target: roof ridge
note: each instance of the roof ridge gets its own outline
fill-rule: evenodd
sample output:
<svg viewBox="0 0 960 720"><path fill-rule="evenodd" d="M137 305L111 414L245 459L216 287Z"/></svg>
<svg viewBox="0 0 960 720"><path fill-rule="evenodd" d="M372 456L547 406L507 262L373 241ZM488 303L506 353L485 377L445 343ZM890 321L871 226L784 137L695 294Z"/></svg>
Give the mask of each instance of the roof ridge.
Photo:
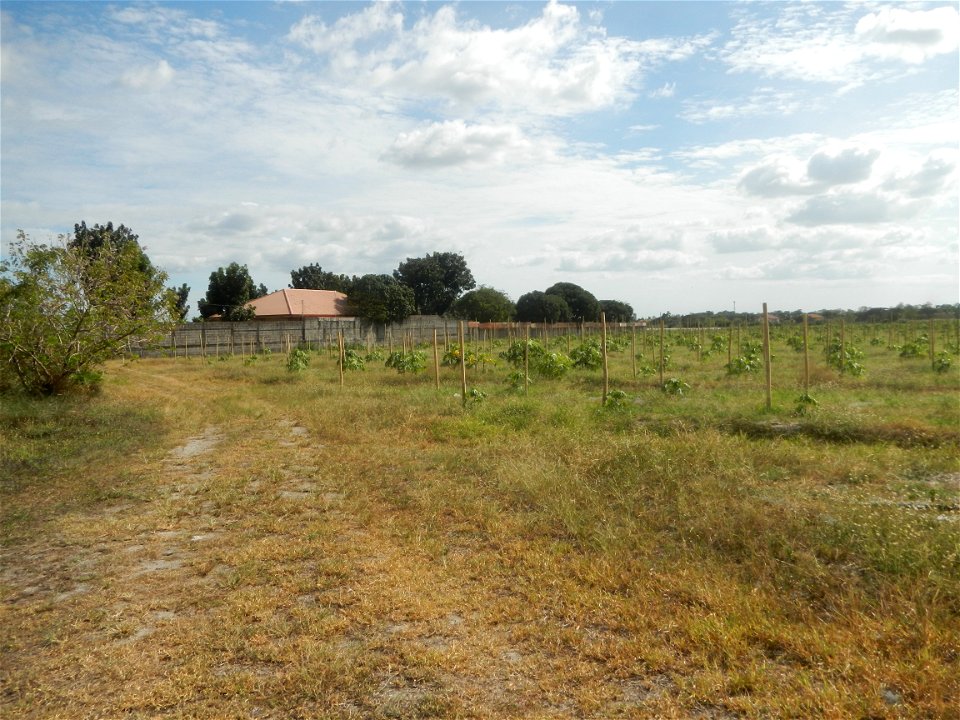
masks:
<svg viewBox="0 0 960 720"><path fill-rule="evenodd" d="M287 288L283 288L282 293L283 291L283 296L287 307L288 313L292 315L293 312L287 292Z"/></svg>

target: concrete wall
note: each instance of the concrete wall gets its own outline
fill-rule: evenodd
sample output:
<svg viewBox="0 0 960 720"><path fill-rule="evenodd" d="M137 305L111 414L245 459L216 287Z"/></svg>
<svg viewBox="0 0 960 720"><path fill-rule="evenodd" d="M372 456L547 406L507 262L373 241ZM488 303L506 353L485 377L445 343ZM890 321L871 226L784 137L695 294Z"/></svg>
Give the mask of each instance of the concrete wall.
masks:
<svg viewBox="0 0 960 720"><path fill-rule="evenodd" d="M203 322L182 324L176 327L158 348L132 348L142 356L190 356L228 354L251 354L262 351L285 352L300 345L321 348L337 344L339 332L343 333L345 343L349 345L383 345L392 342L399 346L405 338L417 342L432 342L434 329L443 338L445 333L452 338L457 334L457 321L443 319L437 316L412 316L403 322L386 325L372 323L356 319L305 318L301 320L229 322Z"/></svg>

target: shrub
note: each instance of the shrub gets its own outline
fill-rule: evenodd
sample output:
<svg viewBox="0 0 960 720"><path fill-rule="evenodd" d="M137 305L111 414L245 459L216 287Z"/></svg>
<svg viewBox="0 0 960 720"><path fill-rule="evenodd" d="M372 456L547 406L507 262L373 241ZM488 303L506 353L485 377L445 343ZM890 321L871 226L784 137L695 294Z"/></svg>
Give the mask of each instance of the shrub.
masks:
<svg viewBox="0 0 960 720"><path fill-rule="evenodd" d="M422 372L426 367L426 355L421 351L412 351L408 352L400 351L395 351L388 356L385 362L385 366L393 368L400 374Z"/></svg>
<svg viewBox="0 0 960 720"><path fill-rule="evenodd" d="M543 377L553 379L558 379L564 376L573 365L572 360L567 355L557 352L546 353L537 359L535 365L536 372Z"/></svg>
<svg viewBox="0 0 960 720"><path fill-rule="evenodd" d="M690 385L678 378L673 377L665 381L663 385L663 390L668 394L683 396L685 392L690 389Z"/></svg>
<svg viewBox="0 0 960 720"><path fill-rule="evenodd" d="M602 365L602 356L600 342L594 339L590 339L571 351L570 357L574 367L594 370L599 369Z"/></svg>
<svg viewBox="0 0 960 720"><path fill-rule="evenodd" d="M306 369L309 365L310 360L307 352L299 348L293 350L288 354L287 363L287 370L290 372L301 372Z"/></svg>
<svg viewBox="0 0 960 720"><path fill-rule="evenodd" d="M344 353L343 366L345 371L365 371L365 359L358 351L351 349L346 349Z"/></svg>
<svg viewBox="0 0 960 720"><path fill-rule="evenodd" d="M527 351L528 362L532 367L536 360L545 354L546 350L542 344L535 340L524 341L518 340L510 344L506 350L500 353L500 357L506 360L515 367L522 367L524 362L524 348L526 345Z"/></svg>

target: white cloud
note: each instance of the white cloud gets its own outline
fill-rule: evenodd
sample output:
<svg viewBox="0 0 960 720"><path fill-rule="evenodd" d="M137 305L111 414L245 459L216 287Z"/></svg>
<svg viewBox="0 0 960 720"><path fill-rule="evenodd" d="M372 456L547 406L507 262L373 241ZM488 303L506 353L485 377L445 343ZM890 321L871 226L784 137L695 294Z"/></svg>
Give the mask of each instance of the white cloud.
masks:
<svg viewBox="0 0 960 720"><path fill-rule="evenodd" d="M818 151L809 160L807 166L807 174L810 179L829 185L856 183L866 179L870 176L872 165L880 153L874 148L846 147L834 152L827 150Z"/></svg>
<svg viewBox="0 0 960 720"><path fill-rule="evenodd" d="M749 195L772 198L815 193L820 186L808 180L801 166L790 158L773 158L758 166L751 168L739 179L738 188Z"/></svg>
<svg viewBox="0 0 960 720"><path fill-rule="evenodd" d="M908 63L920 63L936 55L951 53L957 49L960 30L960 19L956 7L941 7L926 11L920 10L912 11L900 8L883 7L878 11L864 16L857 22L855 30L857 38L867 44L866 52L877 56L898 59Z"/></svg>
<svg viewBox="0 0 960 720"><path fill-rule="evenodd" d="M696 124L744 118L770 116L783 117L791 115L804 108L802 101L791 92L779 90L768 87L757 88L750 96L735 98L726 97L722 100L698 97L684 100L680 118Z"/></svg>
<svg viewBox="0 0 960 720"><path fill-rule="evenodd" d="M810 226L838 224L866 224L881 223L908 218L919 212L919 207L914 203L905 202L894 196L875 191L859 192L842 191L813 197L806 201L786 218L788 222Z"/></svg>
<svg viewBox="0 0 960 720"><path fill-rule="evenodd" d="M434 123L408 133L401 133L384 156L386 160L408 167L439 167L469 164L502 163L509 159L515 160L528 158L533 148L532 143L524 137L518 128L512 125L469 125L461 120Z"/></svg>
<svg viewBox="0 0 960 720"><path fill-rule="evenodd" d="M778 244L769 228L762 226L720 230L710 233L707 239L715 251L722 254L760 251L772 249Z"/></svg>
<svg viewBox="0 0 960 720"><path fill-rule="evenodd" d="M943 7L928 11L887 8L857 17L864 6L808 4L788 7L776 18L746 18L738 24L720 56L736 72L751 72L767 76L833 84L847 90L870 81L903 75L904 67L880 67L876 61L916 64L957 50L958 14L955 7Z"/></svg>
<svg viewBox="0 0 960 720"><path fill-rule="evenodd" d="M152 65L139 67L126 71L121 77L121 82L128 87L139 90L152 90L161 88L170 83L174 76L174 71L167 61L164 59Z"/></svg>
<svg viewBox="0 0 960 720"><path fill-rule="evenodd" d="M920 167L906 170L888 179L883 186L884 190L900 191L912 198L920 198L929 197L941 194L944 189L954 176L957 166L957 151L952 150L939 150L932 153L925 159Z"/></svg>
<svg viewBox="0 0 960 720"><path fill-rule="evenodd" d="M674 96L676 91L676 82L668 82L659 88L649 93L650 98L670 98Z"/></svg>
<svg viewBox="0 0 960 720"><path fill-rule="evenodd" d="M401 97L443 99L460 114L483 108L519 108L545 115L567 115L609 107L633 98L643 67L690 56L710 40L703 38L669 38L638 41L608 36L600 27L582 24L578 8L550 0L538 17L511 29L493 29L475 22L460 20L454 6L445 5L418 20L410 29L403 28L403 16L390 5L375 5L340 19L331 27L315 16L302 19L291 30L288 38L327 59L331 71L356 84L367 85ZM369 41L375 38L381 41L373 46Z"/></svg>

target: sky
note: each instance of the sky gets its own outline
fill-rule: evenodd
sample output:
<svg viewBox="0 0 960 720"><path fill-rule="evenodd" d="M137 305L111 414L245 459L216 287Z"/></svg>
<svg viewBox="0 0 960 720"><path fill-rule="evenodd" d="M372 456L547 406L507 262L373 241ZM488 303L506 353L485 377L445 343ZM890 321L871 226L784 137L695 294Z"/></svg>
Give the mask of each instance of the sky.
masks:
<svg viewBox="0 0 960 720"><path fill-rule="evenodd" d="M0 241L5 255L19 228L46 243L79 222L128 225L173 285L189 284L194 308L215 269L237 261L272 291L289 285L291 270L314 262L337 274L391 273L404 259L434 252L461 252L479 284L505 291L512 299L561 281L579 284L601 299L628 301L641 317L706 310L815 309L959 302L958 168L960 121L957 3L553 2L366 3L262 2L53 3L1 1L0 6Z"/></svg>

